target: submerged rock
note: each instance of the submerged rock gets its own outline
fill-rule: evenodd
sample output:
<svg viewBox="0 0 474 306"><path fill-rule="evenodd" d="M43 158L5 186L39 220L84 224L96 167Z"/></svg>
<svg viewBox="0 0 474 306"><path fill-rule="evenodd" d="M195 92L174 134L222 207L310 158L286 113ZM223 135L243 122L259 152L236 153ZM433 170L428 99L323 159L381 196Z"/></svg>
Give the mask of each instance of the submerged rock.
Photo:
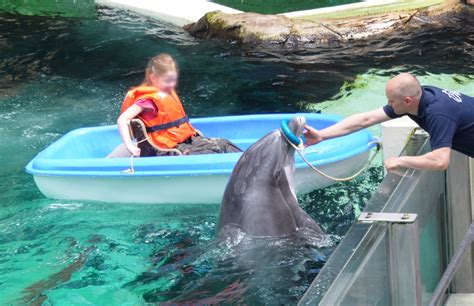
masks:
<svg viewBox="0 0 474 306"><path fill-rule="evenodd" d="M229 40L235 40L244 43L260 43L283 44L296 41L312 41L329 42L332 40L339 40L339 35L323 25L311 21L291 19L285 16L279 15L265 15L254 13L228 14L220 12L209 12L197 22L193 24L187 25L184 28L194 36L202 38L215 38Z"/></svg>
<svg viewBox="0 0 474 306"><path fill-rule="evenodd" d="M218 11L208 13L197 22L183 27L194 37L212 39L231 40L246 44L286 46L303 45L326 45L360 39L377 38L388 36L392 33L415 29L421 27L444 27L455 23L464 22L459 18L469 20L473 17L474 8L466 2L453 0L437 6L401 13L388 13L369 16L315 21L290 18L280 15L265 15L254 13L226 14Z"/></svg>

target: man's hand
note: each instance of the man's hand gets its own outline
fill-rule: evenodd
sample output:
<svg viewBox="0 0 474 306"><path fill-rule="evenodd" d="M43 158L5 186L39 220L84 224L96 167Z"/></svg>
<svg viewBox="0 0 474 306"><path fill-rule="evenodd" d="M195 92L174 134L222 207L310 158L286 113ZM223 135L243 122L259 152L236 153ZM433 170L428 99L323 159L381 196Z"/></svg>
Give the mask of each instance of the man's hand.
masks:
<svg viewBox="0 0 474 306"><path fill-rule="evenodd" d="M451 148L449 147L443 147L430 152L420 156L408 156L394 157L386 159L384 163L387 170L393 172L399 170L403 168L408 168L430 170L445 170L449 167Z"/></svg>
<svg viewBox="0 0 474 306"><path fill-rule="evenodd" d="M313 128L307 125L305 126L306 132L305 130L304 135L306 139L306 143L308 146L317 144L323 140L322 135L321 137L320 132Z"/></svg>
<svg viewBox="0 0 474 306"><path fill-rule="evenodd" d="M393 172L397 171L401 169L401 166L400 161L398 157L393 157L386 159L384 162L385 167L389 172Z"/></svg>

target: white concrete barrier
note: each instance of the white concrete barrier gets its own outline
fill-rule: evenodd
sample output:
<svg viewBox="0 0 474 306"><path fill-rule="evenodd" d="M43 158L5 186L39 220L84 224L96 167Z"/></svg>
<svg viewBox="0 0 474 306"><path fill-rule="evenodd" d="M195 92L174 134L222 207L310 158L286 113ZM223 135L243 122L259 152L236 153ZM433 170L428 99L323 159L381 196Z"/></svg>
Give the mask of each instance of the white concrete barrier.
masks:
<svg viewBox="0 0 474 306"><path fill-rule="evenodd" d="M414 128L419 127L416 123L407 116L405 116L400 118L391 120L386 122L382 123L381 128L383 151L383 158L384 160L391 157L395 157L399 155L405 146L407 142L408 138L412 132Z"/></svg>
<svg viewBox="0 0 474 306"><path fill-rule="evenodd" d="M232 14L242 12L237 10L205 0L139 0L96 0L96 3L105 6L115 8L125 9L169 23L180 27L186 24L192 23L197 21L207 13L210 12L219 10L226 13Z"/></svg>

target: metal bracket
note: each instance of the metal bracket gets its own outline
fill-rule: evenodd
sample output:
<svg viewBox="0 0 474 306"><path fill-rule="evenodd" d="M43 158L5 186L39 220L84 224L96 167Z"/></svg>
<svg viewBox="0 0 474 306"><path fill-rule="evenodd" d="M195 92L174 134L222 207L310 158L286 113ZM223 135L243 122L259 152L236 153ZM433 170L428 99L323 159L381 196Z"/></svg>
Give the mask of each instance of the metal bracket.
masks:
<svg viewBox="0 0 474 306"><path fill-rule="evenodd" d="M362 212L357 221L359 222L366 223L382 222L389 223L414 223L417 218L417 214L403 213L384 213L366 212Z"/></svg>
<svg viewBox="0 0 474 306"><path fill-rule="evenodd" d="M424 130L420 128L417 128L414 134L417 135L422 135L429 136L429 133L428 133Z"/></svg>

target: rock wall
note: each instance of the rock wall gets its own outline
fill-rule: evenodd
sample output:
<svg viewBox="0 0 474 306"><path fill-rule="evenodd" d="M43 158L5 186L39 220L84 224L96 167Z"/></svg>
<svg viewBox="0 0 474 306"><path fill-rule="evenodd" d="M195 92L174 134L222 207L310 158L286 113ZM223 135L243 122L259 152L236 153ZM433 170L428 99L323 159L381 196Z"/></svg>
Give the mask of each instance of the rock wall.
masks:
<svg viewBox="0 0 474 306"><path fill-rule="evenodd" d="M360 39L366 39L387 36L394 32L415 30L420 27L444 27L457 22L474 22L474 8L468 4L457 1L448 1L448 2L435 7L403 13L391 13L365 17L334 20L325 20L318 22L299 19L294 19L279 15L264 15L253 13L227 14L220 12L209 12L197 22L184 27L191 35L201 38L237 41L243 44L250 44L274 46L292 46L299 45L310 46L326 45ZM474 0L465 0L473 3Z"/></svg>

